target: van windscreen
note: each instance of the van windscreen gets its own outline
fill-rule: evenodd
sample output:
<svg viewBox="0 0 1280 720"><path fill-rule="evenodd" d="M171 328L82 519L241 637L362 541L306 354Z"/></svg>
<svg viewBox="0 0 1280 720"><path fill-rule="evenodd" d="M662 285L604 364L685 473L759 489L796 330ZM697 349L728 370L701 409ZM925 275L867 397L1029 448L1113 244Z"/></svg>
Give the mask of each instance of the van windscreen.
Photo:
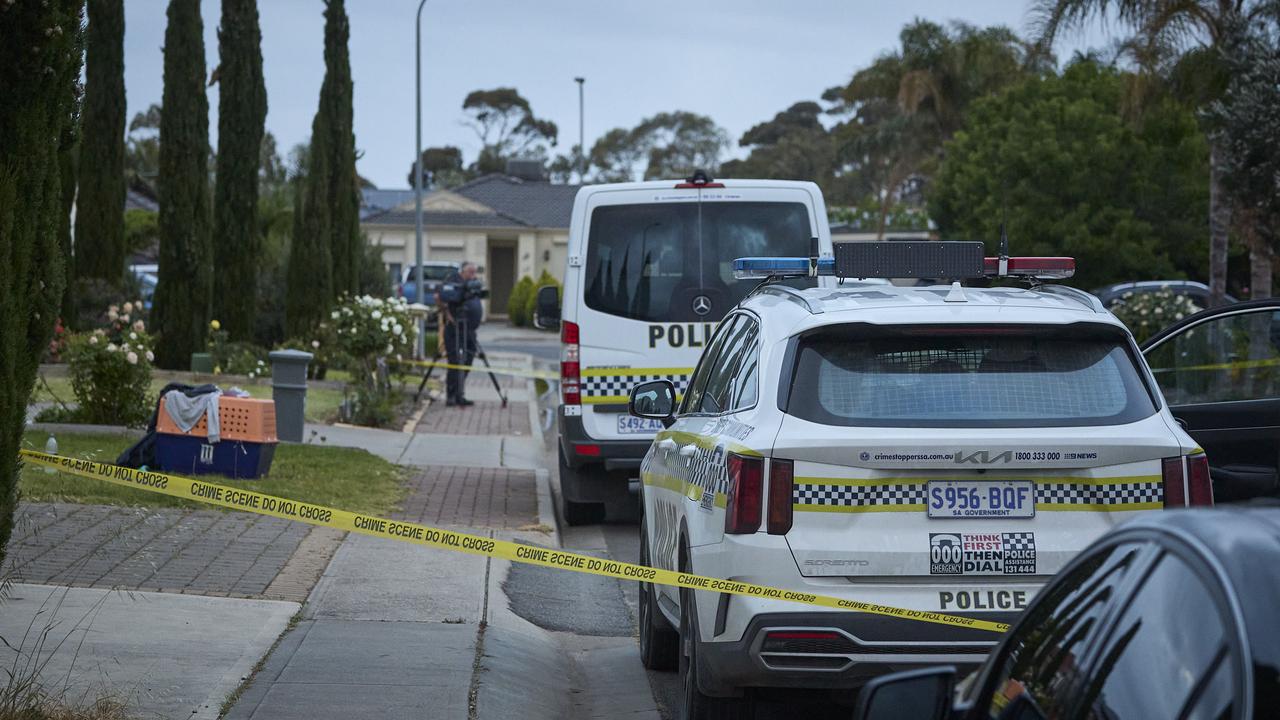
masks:
<svg viewBox="0 0 1280 720"><path fill-rule="evenodd" d="M644 321L718 321L754 287L754 283L734 280L731 261L743 256L808 256L812 229L806 204L789 202L679 202L598 207L591 213L584 277L586 306L603 313Z"/></svg>

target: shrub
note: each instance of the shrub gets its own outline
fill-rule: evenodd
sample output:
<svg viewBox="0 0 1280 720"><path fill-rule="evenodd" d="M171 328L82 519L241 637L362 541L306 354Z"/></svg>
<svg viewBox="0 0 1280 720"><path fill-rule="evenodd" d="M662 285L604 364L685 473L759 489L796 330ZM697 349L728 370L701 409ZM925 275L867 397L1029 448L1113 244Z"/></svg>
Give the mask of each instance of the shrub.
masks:
<svg viewBox="0 0 1280 720"><path fill-rule="evenodd" d="M73 391L79 404L78 419L86 423L138 426L146 422L150 413L149 390L153 360L152 342L142 319L131 319L132 303L125 303L122 313L114 306L107 311L110 323L107 327L70 337L66 352Z"/></svg>
<svg viewBox="0 0 1280 720"><path fill-rule="evenodd" d="M526 274L514 287L509 297L507 305L507 311L509 322L518 327L523 327L529 324L530 318L527 312L528 298L534 291L533 279Z"/></svg>
<svg viewBox="0 0 1280 720"><path fill-rule="evenodd" d="M255 377L270 375L270 368L266 361L268 355L266 350L248 342L230 342L228 332L222 329L220 321L215 319L210 322L206 343L207 351L212 355L215 374L222 373Z"/></svg>
<svg viewBox="0 0 1280 720"><path fill-rule="evenodd" d="M1118 303L1112 306L1111 312L1129 328L1136 340L1140 344L1164 328L1202 309L1189 296L1177 294L1166 287L1154 292L1139 293L1127 292L1121 295Z"/></svg>
<svg viewBox="0 0 1280 720"><path fill-rule="evenodd" d="M525 316L528 320L528 324L532 326L536 313L538 291L545 286L553 286L557 288L557 295L562 299L563 289L559 281L558 281L544 269L532 292L531 291L526 301Z"/></svg>
<svg viewBox="0 0 1280 720"><path fill-rule="evenodd" d="M362 424L380 426L392 423L398 403L394 396L385 363L388 358L395 360L412 353L416 329L406 301L401 298L380 299L366 295L357 297L344 297L339 306L320 327L320 333L328 339L320 345L330 344L334 353L347 357L355 386L357 406L355 419Z"/></svg>

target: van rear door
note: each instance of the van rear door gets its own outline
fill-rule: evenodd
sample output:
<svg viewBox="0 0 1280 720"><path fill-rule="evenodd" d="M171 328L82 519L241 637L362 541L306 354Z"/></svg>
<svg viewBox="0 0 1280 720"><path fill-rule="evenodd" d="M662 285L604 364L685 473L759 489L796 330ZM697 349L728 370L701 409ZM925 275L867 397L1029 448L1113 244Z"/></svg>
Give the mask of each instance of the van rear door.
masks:
<svg viewBox="0 0 1280 720"><path fill-rule="evenodd" d="M819 237L823 252L831 252L822 197L815 186L797 183L778 187L737 187L731 182L725 187L622 188L594 193L583 209L584 241L569 264L579 263L579 272L569 272L565 292L581 299L575 322L579 330L582 414L585 432L594 439L641 439L653 436L661 424L628 416L625 411L629 389L638 382L661 378L671 379L681 394L705 346L721 318L751 290L751 284L734 281L731 261L742 256L808 256L811 238Z"/></svg>

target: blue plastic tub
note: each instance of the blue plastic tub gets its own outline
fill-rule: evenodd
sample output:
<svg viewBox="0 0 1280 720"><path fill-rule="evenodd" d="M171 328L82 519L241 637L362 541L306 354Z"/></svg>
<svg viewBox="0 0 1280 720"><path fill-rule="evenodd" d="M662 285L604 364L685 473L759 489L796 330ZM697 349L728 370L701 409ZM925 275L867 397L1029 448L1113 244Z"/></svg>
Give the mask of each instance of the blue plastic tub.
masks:
<svg viewBox="0 0 1280 720"><path fill-rule="evenodd" d="M205 437L160 433L156 435L155 455L157 470L185 475L217 474L238 479L254 479L267 475L273 459L276 443L260 443L226 440L210 445Z"/></svg>

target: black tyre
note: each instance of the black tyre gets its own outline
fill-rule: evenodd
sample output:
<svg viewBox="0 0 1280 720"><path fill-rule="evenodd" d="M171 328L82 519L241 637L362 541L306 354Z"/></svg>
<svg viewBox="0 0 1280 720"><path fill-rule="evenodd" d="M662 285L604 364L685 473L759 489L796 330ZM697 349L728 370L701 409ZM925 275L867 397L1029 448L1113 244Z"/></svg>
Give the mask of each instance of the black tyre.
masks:
<svg viewBox="0 0 1280 720"><path fill-rule="evenodd" d="M584 481L580 472L570 467L564 457L563 448L559 453L559 470L561 509L564 521L570 526L577 526L601 523L605 518L605 503L593 502L576 502L569 499L569 495L577 491L578 485Z"/></svg>
<svg viewBox="0 0 1280 720"><path fill-rule="evenodd" d="M755 715L755 704L751 698L715 697L704 694L699 684L698 648L700 644L691 590L681 589L681 619L679 668L684 692L684 703L679 716L681 720L752 720Z"/></svg>
<svg viewBox="0 0 1280 720"><path fill-rule="evenodd" d="M652 584L641 582L639 589L639 641L642 663L645 668L657 671L671 671L677 668L680 650L679 635L669 624L658 608L656 590ZM639 565L650 566L650 557L646 528L643 519L640 526L641 536Z"/></svg>

